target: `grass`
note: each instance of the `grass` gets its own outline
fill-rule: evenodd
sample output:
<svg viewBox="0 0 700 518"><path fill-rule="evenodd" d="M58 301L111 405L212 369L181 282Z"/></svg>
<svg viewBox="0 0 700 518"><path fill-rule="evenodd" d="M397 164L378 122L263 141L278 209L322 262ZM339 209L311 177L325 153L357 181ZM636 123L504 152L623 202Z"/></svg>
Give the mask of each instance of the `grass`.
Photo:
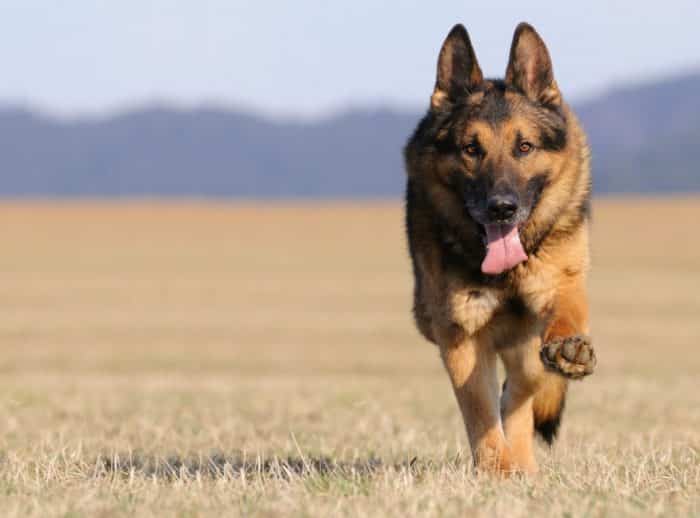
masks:
<svg viewBox="0 0 700 518"><path fill-rule="evenodd" d="M0 499L3 516L194 516L247 515L380 516L384 515L525 516L687 516L700 514L700 352L696 349L700 330L700 246L688 233L688 223L700 217L698 199L603 201L596 204L591 295L599 371L571 390L561 438L553 450L539 447L540 476L500 481L473 473L463 426L435 348L420 340L409 317L411 282L399 206L391 204L240 205L181 203L5 203L0 206L0 231L5 243L0 259L0 394Z"/></svg>

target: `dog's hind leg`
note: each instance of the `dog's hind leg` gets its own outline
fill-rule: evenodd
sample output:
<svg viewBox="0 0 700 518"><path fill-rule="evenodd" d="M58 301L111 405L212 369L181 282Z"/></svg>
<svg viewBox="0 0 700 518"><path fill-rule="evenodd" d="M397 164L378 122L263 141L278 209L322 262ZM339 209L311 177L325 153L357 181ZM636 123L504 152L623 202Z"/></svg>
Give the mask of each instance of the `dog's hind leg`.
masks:
<svg viewBox="0 0 700 518"><path fill-rule="evenodd" d="M568 382L565 378L560 375L549 372L545 372L533 400L533 418L535 430L545 442L551 445L554 441L559 430L565 405Z"/></svg>

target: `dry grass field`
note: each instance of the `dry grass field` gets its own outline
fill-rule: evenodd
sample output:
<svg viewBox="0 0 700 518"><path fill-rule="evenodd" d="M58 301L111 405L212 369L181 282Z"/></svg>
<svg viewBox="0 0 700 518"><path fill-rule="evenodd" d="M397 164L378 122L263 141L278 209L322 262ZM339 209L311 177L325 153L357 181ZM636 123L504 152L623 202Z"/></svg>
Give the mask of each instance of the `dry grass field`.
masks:
<svg viewBox="0 0 700 518"><path fill-rule="evenodd" d="M382 516L700 516L700 245L693 224L700 219L700 200L604 201L595 204L593 265L590 286L599 371L572 388L561 439L552 451L539 447L540 476L499 481L472 472L465 433L436 349L418 337L409 314L411 283L400 206L393 204L238 205L183 203L1 203L0 208L0 343L0 513L4 516L219 516L223 515Z"/></svg>

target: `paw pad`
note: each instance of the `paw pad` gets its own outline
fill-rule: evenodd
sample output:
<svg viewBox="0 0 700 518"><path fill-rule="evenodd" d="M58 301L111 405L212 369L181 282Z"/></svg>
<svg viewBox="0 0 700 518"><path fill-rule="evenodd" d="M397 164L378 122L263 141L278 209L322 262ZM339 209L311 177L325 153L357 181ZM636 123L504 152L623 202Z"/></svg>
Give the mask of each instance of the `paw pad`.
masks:
<svg viewBox="0 0 700 518"><path fill-rule="evenodd" d="M594 372L596 364L596 356L588 337L580 335L563 338L557 338L546 343L542 346L541 353L541 358L545 366L549 369L571 379L580 379Z"/></svg>

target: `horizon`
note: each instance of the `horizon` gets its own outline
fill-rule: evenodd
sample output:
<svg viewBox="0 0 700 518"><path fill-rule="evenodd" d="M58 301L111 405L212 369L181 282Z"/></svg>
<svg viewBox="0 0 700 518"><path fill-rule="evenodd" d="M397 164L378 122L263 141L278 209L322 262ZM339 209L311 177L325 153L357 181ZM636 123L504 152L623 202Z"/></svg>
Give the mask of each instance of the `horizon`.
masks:
<svg viewBox="0 0 700 518"><path fill-rule="evenodd" d="M605 192L680 192L700 189L693 167L699 127L700 48L694 45L696 0L669 0L661 11L648 15L652 2L592 0L585 7L535 0L523 5L513 0L468 8L462 0L446 0L437 8L412 0L398 4L359 0L350 4L330 4L317 0L260 5L245 1L207 0L196 5L165 0L109 2L78 0L62 5L36 0L8 0L0 5L0 27L7 43L0 48L4 80L0 82L0 124L4 173L0 194L22 196L237 198L241 199L393 197L402 190L404 164L401 149L430 105L439 51L450 28L458 21L467 28L485 78L503 77L515 26L524 19L532 24L547 44L558 86L586 130L593 154L596 189Z"/></svg>
<svg viewBox="0 0 700 518"><path fill-rule="evenodd" d="M75 113L65 113L32 102L16 102L0 99L0 113L14 110L27 112L36 116L65 123L99 121L141 112L163 110L181 113L194 113L204 111L219 111L257 118L273 124L313 124L342 117L354 113L376 113L385 112L403 115L421 112L429 108L429 96L423 106L415 105L401 105L390 100L365 103L357 103L341 104L321 113L299 114L268 113L263 110L257 110L253 107L232 103L227 103L214 99L205 99L189 102L168 98L159 98L145 99L121 106L116 106L100 110ZM700 64L659 75L615 83L590 95L566 97L566 101L574 107L591 103L610 95L625 91L643 88L666 82L700 75Z"/></svg>
<svg viewBox="0 0 700 518"><path fill-rule="evenodd" d="M49 115L21 107L0 112L4 177L0 190L5 196L34 197L132 197L237 198L242 199L395 197L402 191L403 165L401 150L424 112L386 107L358 107L321 118L301 120L285 119L209 105L189 109L161 103L112 114L55 119ZM593 152L595 187L597 192L671 193L700 192L693 164L697 143L700 108L696 94L700 81L700 72L658 82L644 82L642 86L620 85L606 95L573 106L588 135ZM651 141L658 143L652 152L647 144Z"/></svg>

